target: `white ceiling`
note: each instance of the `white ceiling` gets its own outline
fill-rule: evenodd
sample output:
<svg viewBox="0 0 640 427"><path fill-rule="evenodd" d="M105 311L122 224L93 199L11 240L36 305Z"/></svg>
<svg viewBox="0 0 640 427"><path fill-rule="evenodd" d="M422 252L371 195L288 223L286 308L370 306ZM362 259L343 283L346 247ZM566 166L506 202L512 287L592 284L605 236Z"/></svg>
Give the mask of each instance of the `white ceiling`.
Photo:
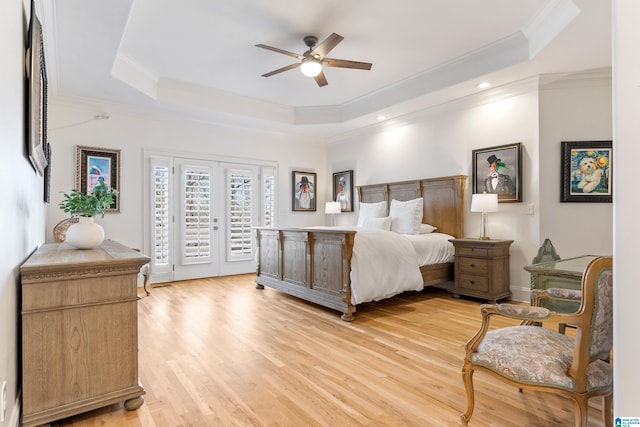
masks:
<svg viewBox="0 0 640 427"><path fill-rule="evenodd" d="M488 80L497 88L545 73L569 73L611 66L611 2L604 0L353 0L55 0L37 4L45 33L45 47L51 97L74 100L98 100L106 109L127 106L169 112L203 120L211 120L330 137L373 123L380 114L393 118L478 92L477 83ZM324 69L329 85L321 87L295 69L265 79L262 74L296 62L294 58L254 46L260 43L299 53L307 50L302 38L310 33L322 40L334 32L345 37L330 53L330 57L374 63L370 71L333 68Z"/></svg>

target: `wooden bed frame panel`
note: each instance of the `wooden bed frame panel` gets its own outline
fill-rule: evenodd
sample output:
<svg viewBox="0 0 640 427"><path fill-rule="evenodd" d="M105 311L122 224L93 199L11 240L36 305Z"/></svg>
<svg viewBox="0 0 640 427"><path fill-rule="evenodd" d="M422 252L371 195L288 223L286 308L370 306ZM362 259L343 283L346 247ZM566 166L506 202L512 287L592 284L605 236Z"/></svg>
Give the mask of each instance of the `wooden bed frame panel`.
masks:
<svg viewBox="0 0 640 427"><path fill-rule="evenodd" d="M301 298L342 312L341 318L346 321L352 321L356 308L351 302L351 284L350 280L351 258L356 231L326 229L278 228L258 227L256 233L259 254L256 281L258 289L268 286ZM391 200L407 201L420 197L424 199L424 208L423 222L438 227L437 231L461 238L464 232L463 215L465 176L459 175L446 177L359 186L357 190L360 201L369 203L387 201L387 211ZM425 286L433 285L453 280L453 262L420 267Z"/></svg>

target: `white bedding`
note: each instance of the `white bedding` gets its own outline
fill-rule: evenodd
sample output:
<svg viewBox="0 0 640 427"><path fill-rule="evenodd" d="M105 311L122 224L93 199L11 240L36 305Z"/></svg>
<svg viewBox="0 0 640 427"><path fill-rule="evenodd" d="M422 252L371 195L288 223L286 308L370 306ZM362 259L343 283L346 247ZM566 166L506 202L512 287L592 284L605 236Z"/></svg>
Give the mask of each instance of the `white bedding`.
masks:
<svg viewBox="0 0 640 427"><path fill-rule="evenodd" d="M448 241L452 236L441 233L433 233L413 235L400 234L389 231L370 231L351 226L338 226L330 229L355 230L359 232L355 235L350 274L352 291L351 304L357 304L384 299L409 290L419 291L424 288L423 280L419 267L423 265L452 262L454 257L454 248L452 243ZM329 227L309 227L317 229L325 229Z"/></svg>
<svg viewBox="0 0 640 427"><path fill-rule="evenodd" d="M442 263L453 262L455 250L453 244L449 240L455 237L442 233L433 232L433 233L424 234L402 235L411 241L417 254L419 266Z"/></svg>

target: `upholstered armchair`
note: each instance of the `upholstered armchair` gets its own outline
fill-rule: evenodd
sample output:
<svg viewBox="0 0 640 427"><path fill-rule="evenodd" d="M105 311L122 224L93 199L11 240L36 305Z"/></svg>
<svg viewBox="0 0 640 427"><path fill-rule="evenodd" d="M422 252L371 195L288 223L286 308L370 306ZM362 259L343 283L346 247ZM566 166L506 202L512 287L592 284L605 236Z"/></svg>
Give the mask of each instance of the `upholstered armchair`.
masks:
<svg viewBox="0 0 640 427"><path fill-rule="evenodd" d="M612 427L612 410L613 368L607 361L613 344L612 283L612 257L599 257L589 263L583 275L580 294L559 295L564 298L574 298L578 295L582 296L580 308L576 313L564 314L552 312L543 307L524 306L511 304L481 304L482 323L480 329L467 343L462 373L467 396L467 411L460 416L466 424L473 414L474 402L473 373L477 370L489 373L521 389L554 393L574 400L575 427L587 427L588 399L594 396L604 396L603 415L606 427ZM490 330L490 318L496 315L522 320L524 324ZM565 323L576 327L575 339L544 327L545 322ZM554 298L554 294L559 291L546 292L545 298Z"/></svg>

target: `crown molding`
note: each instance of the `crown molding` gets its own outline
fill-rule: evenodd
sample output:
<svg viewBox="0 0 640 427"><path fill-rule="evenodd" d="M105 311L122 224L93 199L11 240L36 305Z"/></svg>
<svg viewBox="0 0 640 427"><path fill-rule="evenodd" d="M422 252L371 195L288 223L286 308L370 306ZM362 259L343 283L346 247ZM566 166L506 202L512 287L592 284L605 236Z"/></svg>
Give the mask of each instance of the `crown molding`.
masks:
<svg viewBox="0 0 640 427"><path fill-rule="evenodd" d="M364 96L351 100L339 105L327 105L296 107L290 107L217 89L202 86L160 76L119 51L113 65L111 75L156 100L176 103L185 107L202 108L213 111L292 125L319 125L344 123L368 115L385 108L436 92L448 87L528 60L529 42L523 33L519 32L509 37L476 50L446 63Z"/></svg>

